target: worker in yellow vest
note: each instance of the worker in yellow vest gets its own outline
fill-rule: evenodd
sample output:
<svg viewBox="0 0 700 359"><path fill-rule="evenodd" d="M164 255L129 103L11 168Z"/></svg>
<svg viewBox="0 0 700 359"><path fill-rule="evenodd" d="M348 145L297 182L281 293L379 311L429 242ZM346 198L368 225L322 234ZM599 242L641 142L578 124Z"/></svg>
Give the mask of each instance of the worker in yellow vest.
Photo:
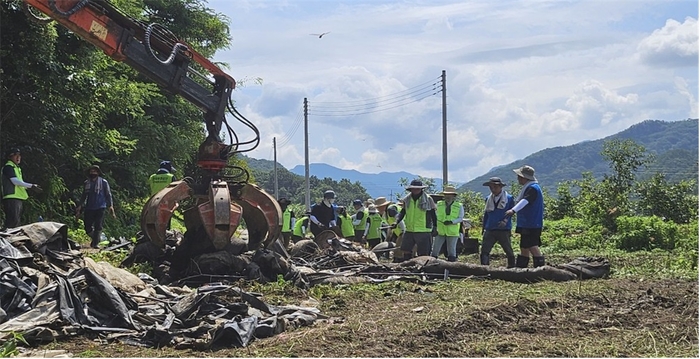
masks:
<svg viewBox="0 0 700 359"><path fill-rule="evenodd" d="M434 200L424 191L428 186L423 185L422 180L415 179L405 188L409 193L401 199L403 207L397 219L397 222L405 221L406 231L405 231L400 249L404 252L403 261L408 260L412 258L412 251L415 244L416 252L418 256L425 256L430 254L432 245L432 236L437 234L437 228L436 206Z"/></svg>
<svg viewBox="0 0 700 359"><path fill-rule="evenodd" d="M363 241L367 243L368 247L370 250L381 242L381 229L383 220L378 211L375 205L370 204L368 210L367 208L368 216L367 221L363 235Z"/></svg>
<svg viewBox="0 0 700 359"><path fill-rule="evenodd" d="M150 176L148 181L149 183L151 196L157 193L164 188L165 188L172 182L177 180L173 173L175 169L172 165L171 161L161 161L158 171Z"/></svg>
<svg viewBox="0 0 700 359"><path fill-rule="evenodd" d="M338 206L338 225L341 231L342 237L353 241L355 235L355 231L351 215L348 214L345 206Z"/></svg>
<svg viewBox="0 0 700 359"><path fill-rule="evenodd" d="M34 189L41 192L40 185L24 182L21 169L19 165L21 161L21 154L19 148L11 148L6 152L5 157L8 160L2 169L2 198L3 208L5 215L5 221L4 228L14 228L20 226L20 220L23 204L28 198L27 189Z"/></svg>
<svg viewBox="0 0 700 359"><path fill-rule="evenodd" d="M353 208L355 209L355 213L352 215L352 219L355 233L355 237L354 240L360 244L364 245L365 243L362 237L364 233L367 222L368 213L366 208L361 200L357 199L353 201Z"/></svg>
<svg viewBox="0 0 700 359"><path fill-rule="evenodd" d="M281 230L283 241L284 247L288 249L292 236L292 232L294 228L296 220L295 215L291 208L288 206L292 202L288 199L283 197L278 200L280 207L283 212L282 219L282 230Z"/></svg>
<svg viewBox="0 0 700 359"><path fill-rule="evenodd" d="M296 220L295 224L293 228L292 237L292 242L296 243L301 240L305 239L307 231L309 230L309 224L311 212L306 212L302 217Z"/></svg>
<svg viewBox="0 0 700 359"><path fill-rule="evenodd" d="M447 260L454 263L457 259L456 248L460 233L460 225L464 217L464 210L463 206L460 202L455 200L457 194L455 186L446 185L441 193L445 197L436 203L437 231L437 235L434 240L431 255L437 259L444 243L447 243Z"/></svg>

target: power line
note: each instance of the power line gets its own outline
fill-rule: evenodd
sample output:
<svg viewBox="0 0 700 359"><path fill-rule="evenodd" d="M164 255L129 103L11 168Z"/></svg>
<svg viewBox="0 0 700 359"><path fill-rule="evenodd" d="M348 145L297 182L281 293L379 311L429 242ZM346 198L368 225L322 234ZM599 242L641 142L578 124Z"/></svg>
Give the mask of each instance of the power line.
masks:
<svg viewBox="0 0 700 359"><path fill-rule="evenodd" d="M333 102L331 101L322 101L316 102L314 103L323 104L344 103L361 102L393 96L404 92L410 91L419 87L423 87L428 84L432 84L437 83L436 79L440 79L439 78L430 80L418 85L405 90L400 91L395 93L382 96L376 97L372 99L365 99L353 100Z"/></svg>
<svg viewBox="0 0 700 359"><path fill-rule="evenodd" d="M285 146L293 137L296 132L300 126L302 122L303 116L303 108L300 107L300 108L295 119L291 130L287 131L284 136L280 141L280 143L278 143L278 148L281 148Z"/></svg>
<svg viewBox="0 0 700 359"><path fill-rule="evenodd" d="M337 116L335 117L344 116L351 116L368 114L378 112L384 111L404 106L413 103L418 102L426 98L433 96L437 94L437 92L432 92L420 98L411 101L398 104L394 106L382 108L376 108L372 110L368 110L363 112L341 112L331 113L333 112L325 113L317 113L313 112L314 115L324 117L330 117Z"/></svg>
<svg viewBox="0 0 700 359"><path fill-rule="evenodd" d="M391 95L383 96L383 99L379 100L379 98L361 100L363 101L363 103L357 104L336 105L330 106L323 106L324 102L320 102L321 106L316 106L319 102L314 102L315 108L326 109L351 108L363 107L367 107L376 104L380 104L388 102L395 102L398 100L415 97L415 96L425 92L427 90L437 91L439 83L433 83L428 86L423 87L415 89L409 92L397 96Z"/></svg>

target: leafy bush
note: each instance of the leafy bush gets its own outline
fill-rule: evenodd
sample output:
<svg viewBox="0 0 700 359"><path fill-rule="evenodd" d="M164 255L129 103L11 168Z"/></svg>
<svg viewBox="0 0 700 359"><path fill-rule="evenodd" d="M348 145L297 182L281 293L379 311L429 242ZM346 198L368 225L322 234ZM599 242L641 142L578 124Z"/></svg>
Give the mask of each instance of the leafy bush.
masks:
<svg viewBox="0 0 700 359"><path fill-rule="evenodd" d="M602 227L599 225L591 225L589 222L582 219L570 218L565 218L557 221L545 221L545 225L543 229L542 238L543 245L550 249L555 250L590 249L598 249L606 246L606 241L602 234Z"/></svg>
<svg viewBox="0 0 700 359"><path fill-rule="evenodd" d="M621 216L616 219L617 233L611 237L617 248L630 251L639 250L647 250L656 248L670 250L675 248L679 233L679 226L672 222L665 222L660 218L655 216L647 217L639 217Z"/></svg>

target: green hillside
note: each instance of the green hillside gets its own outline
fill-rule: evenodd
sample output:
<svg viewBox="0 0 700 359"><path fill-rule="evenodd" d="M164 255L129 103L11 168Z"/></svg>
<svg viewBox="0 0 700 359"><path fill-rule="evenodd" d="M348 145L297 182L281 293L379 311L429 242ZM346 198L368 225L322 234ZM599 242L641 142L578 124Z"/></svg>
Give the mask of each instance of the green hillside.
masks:
<svg viewBox="0 0 700 359"><path fill-rule="evenodd" d="M665 173L669 182L676 182L683 179L698 177L698 119L688 119L686 120L669 122L656 120L648 120L635 125L619 133L602 139L584 142L568 146L550 148L537 152L522 159L494 169L459 187L459 191L469 190L486 193L488 188L481 185L490 177L498 176L508 183L515 183L515 176L512 170L526 164L533 166L536 170L536 176L543 187L554 193L558 183L569 180L581 179L583 172L591 171L596 178L602 178L603 174L610 173L609 165L600 154L604 142L614 139L630 139L645 147L647 152L654 155L654 161L638 173L640 179L647 178L657 172Z"/></svg>

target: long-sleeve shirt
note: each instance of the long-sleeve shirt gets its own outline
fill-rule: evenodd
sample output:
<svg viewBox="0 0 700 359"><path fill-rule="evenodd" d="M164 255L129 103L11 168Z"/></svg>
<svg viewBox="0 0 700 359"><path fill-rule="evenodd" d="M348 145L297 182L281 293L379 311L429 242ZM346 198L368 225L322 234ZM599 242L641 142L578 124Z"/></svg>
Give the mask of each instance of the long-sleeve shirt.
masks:
<svg viewBox="0 0 700 359"><path fill-rule="evenodd" d="M89 179L85 181L82 194L79 203L84 209L89 210L105 209L113 206L111 190L107 181L101 177L97 177L95 180Z"/></svg>

